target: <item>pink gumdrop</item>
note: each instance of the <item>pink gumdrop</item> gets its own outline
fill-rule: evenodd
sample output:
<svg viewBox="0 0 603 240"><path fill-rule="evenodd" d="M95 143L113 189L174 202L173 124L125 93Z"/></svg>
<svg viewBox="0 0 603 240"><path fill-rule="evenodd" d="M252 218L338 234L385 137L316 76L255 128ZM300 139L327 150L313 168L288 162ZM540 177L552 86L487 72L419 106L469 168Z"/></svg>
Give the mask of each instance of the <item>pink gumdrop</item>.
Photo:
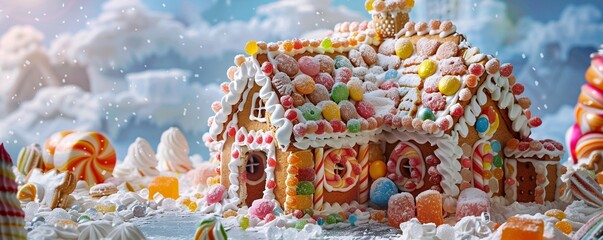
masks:
<svg viewBox="0 0 603 240"><path fill-rule="evenodd" d="M435 166L431 166L430 168L429 166L428 173L431 177L432 176L438 175L439 173L436 167Z"/></svg>
<svg viewBox="0 0 603 240"><path fill-rule="evenodd" d="M487 155L483 156L483 161L485 162L492 163L493 159L493 155L491 154L485 154Z"/></svg>
<svg viewBox="0 0 603 240"><path fill-rule="evenodd" d="M319 73L318 75L314 77L314 80L316 84L320 84L324 86L330 91L332 88L335 82L333 78L330 74L326 73Z"/></svg>
<svg viewBox="0 0 603 240"><path fill-rule="evenodd" d="M467 188L461 192L457 201L456 211L456 215L457 221L466 216L480 216L482 212L488 212L490 204L489 198L485 192L479 189L475 188Z"/></svg>
<svg viewBox="0 0 603 240"><path fill-rule="evenodd" d="M393 227L399 227L400 223L406 222L415 217L415 205L414 198L412 194L407 192L396 194L390 197L388 203L387 215L388 217L388 224Z"/></svg>
<svg viewBox="0 0 603 240"><path fill-rule="evenodd" d="M263 220L266 216L268 214L272 213L275 207L275 205L271 200L263 199L258 199L254 201L253 201L252 205L249 209L249 214Z"/></svg>
<svg viewBox="0 0 603 240"><path fill-rule="evenodd" d="M318 59L311 57L307 56L303 56L298 60L298 64L301 71L306 74L310 76L315 76L319 74L320 70L320 63Z"/></svg>
<svg viewBox="0 0 603 240"><path fill-rule="evenodd" d="M388 80L386 81L379 86L380 89L384 90L388 90L392 88L397 88L397 87L396 83L392 82L394 81Z"/></svg>
<svg viewBox="0 0 603 240"><path fill-rule="evenodd" d="M298 181L314 181L315 179L315 172L313 168L300 168L297 175Z"/></svg>
<svg viewBox="0 0 603 240"><path fill-rule="evenodd" d="M359 115L366 119L371 117L375 115L376 112L374 107L372 103L363 100L363 101L356 102L355 106L357 111Z"/></svg>
<svg viewBox="0 0 603 240"><path fill-rule="evenodd" d="M409 161L409 165L413 167L419 166L421 164L421 160L417 158L410 158Z"/></svg>
<svg viewBox="0 0 603 240"><path fill-rule="evenodd" d="M569 147L570 153L572 157L574 164L577 164L578 162L576 151L577 144L580 139L583 135L579 124L575 124L567 131L566 136L566 142ZM550 144L545 144L545 149L548 145L552 145L552 143Z"/></svg>
<svg viewBox="0 0 603 240"><path fill-rule="evenodd" d="M350 80L352 76L352 72L350 68L344 67L343 67L335 70L335 82L339 82L346 83Z"/></svg>
<svg viewBox="0 0 603 240"><path fill-rule="evenodd" d="M434 155L430 155L426 157L425 161L427 165L431 166L435 166L439 164L440 164L440 160Z"/></svg>
<svg viewBox="0 0 603 240"><path fill-rule="evenodd" d="M470 73L479 77L483 74L484 70L484 66L482 64L478 63L474 63L469 66L469 71Z"/></svg>
<svg viewBox="0 0 603 240"><path fill-rule="evenodd" d="M467 168L467 169L471 167L471 159L465 157L465 159L464 157L461 161L461 164L463 168Z"/></svg>
<svg viewBox="0 0 603 240"><path fill-rule="evenodd" d="M213 204L217 203L221 201L226 189L223 185L219 184L214 184L216 185L211 186L208 191L205 197L208 204Z"/></svg>
<svg viewBox="0 0 603 240"><path fill-rule="evenodd" d="M422 177L421 173L417 170L415 169L411 171L411 178L416 179L421 179Z"/></svg>
<svg viewBox="0 0 603 240"><path fill-rule="evenodd" d="M387 164L387 170L390 172L395 172L396 164L394 161L388 161Z"/></svg>

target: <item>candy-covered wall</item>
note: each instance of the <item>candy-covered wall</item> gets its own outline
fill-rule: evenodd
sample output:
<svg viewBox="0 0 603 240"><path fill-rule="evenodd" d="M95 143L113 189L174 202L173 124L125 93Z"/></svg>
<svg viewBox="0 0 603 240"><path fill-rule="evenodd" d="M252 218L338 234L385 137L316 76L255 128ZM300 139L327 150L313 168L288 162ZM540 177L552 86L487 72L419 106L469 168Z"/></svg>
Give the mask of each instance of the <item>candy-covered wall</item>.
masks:
<svg viewBox="0 0 603 240"><path fill-rule="evenodd" d="M143 137L156 146L162 131L171 126L179 126L188 138L192 152L208 158L201 136L208 130L207 119L213 113L209 105L222 96L218 83L227 80L225 73L235 54L242 52L245 42L250 39L270 41L301 36L323 37L337 22L369 19L361 0L264 0L250 1L228 0L194 1L128 0L90 1L0 0L0 140L8 147L11 154L16 154L20 147L32 143L42 143L53 132L68 129L102 131L115 143L120 159L125 156L127 147L137 137ZM595 0L568 1L562 0L501 1L491 0L417 0L411 17L416 21L437 17L454 20L459 30L484 52L495 54L505 62L514 63L518 78L526 87L526 93L532 100L535 114L543 116L545 125L537 130L535 138L552 138L562 141L566 129L574 122L571 109L578 95L589 60L589 56L603 41L603 2Z"/></svg>

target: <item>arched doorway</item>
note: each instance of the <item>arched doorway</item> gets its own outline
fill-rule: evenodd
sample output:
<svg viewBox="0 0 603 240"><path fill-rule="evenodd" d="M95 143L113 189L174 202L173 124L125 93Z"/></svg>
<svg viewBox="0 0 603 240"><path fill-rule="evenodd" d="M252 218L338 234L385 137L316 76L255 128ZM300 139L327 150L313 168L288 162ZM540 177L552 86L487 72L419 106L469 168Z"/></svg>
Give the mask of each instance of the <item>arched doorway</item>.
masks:
<svg viewBox="0 0 603 240"><path fill-rule="evenodd" d="M266 175L265 170L267 157L265 152L261 151L250 151L246 153L245 162L246 182L247 196L245 202L247 206L251 206L251 205L254 200L262 198L266 183Z"/></svg>

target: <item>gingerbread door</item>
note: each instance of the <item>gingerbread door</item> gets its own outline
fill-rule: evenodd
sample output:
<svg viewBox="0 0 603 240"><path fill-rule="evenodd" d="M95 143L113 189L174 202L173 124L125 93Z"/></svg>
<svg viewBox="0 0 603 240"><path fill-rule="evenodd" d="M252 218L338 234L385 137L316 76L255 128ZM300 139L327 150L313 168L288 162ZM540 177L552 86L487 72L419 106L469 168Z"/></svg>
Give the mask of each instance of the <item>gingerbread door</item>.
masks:
<svg viewBox="0 0 603 240"><path fill-rule="evenodd" d="M266 166L266 153L262 151L250 151L246 153L245 163L246 181L247 196L245 202L247 206L251 206L254 200L259 199L263 197L263 193L266 183L266 174L264 170Z"/></svg>
<svg viewBox="0 0 603 240"><path fill-rule="evenodd" d="M519 162L518 160L517 165L517 178L516 176L518 186L517 189L517 202L535 202L535 194L534 190L536 187L536 172L534 167L532 163L526 162Z"/></svg>

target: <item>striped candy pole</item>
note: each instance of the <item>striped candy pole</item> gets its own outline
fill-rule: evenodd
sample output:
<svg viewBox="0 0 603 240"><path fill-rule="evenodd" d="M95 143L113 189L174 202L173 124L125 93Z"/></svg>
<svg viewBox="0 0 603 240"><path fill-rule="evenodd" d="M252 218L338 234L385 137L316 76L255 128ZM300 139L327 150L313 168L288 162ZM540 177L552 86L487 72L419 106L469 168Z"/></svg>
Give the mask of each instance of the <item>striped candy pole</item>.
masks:
<svg viewBox="0 0 603 240"><path fill-rule="evenodd" d="M368 187L368 172L369 174L368 165L368 144L367 144L360 146L358 160L360 161L361 169L360 179L359 186L359 202L360 204L365 205L368 201L369 190Z"/></svg>
<svg viewBox="0 0 603 240"><path fill-rule="evenodd" d="M484 190L484 182L482 174L483 174L483 161L482 157L477 154L473 154L473 177L474 187L480 189L480 190Z"/></svg>
<svg viewBox="0 0 603 240"><path fill-rule="evenodd" d="M323 148L316 148L314 157L315 163L315 174L316 174L314 182L315 191L314 196L314 210L321 211L323 207L324 187L323 188L324 182L324 162L323 158L324 150Z"/></svg>

